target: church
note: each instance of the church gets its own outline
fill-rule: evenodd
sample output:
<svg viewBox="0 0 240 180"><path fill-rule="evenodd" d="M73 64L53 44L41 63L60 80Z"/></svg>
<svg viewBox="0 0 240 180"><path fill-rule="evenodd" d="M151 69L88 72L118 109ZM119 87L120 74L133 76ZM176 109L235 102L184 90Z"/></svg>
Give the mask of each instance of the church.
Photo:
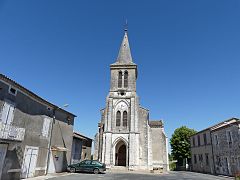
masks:
<svg viewBox="0 0 240 180"><path fill-rule="evenodd" d="M149 120L149 110L141 106L139 102L139 98L136 92L136 82L138 75L137 65L133 61L129 45L127 28L125 30L124 35L116 62L110 65L111 80L110 81L110 89L106 101L106 107L101 110L101 119L98 125L98 131L95 137L95 143L94 158L107 165L105 166L110 169L122 166L129 170L153 170L168 171L168 141L164 129L163 121L159 120L155 120L153 121Z"/></svg>

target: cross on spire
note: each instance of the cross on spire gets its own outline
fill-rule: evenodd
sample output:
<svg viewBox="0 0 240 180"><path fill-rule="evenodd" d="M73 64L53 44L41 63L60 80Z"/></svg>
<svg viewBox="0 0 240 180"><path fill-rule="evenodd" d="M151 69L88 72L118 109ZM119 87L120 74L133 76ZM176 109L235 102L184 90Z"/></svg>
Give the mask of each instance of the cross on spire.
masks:
<svg viewBox="0 0 240 180"><path fill-rule="evenodd" d="M128 29L128 22L126 18L124 31L126 32Z"/></svg>

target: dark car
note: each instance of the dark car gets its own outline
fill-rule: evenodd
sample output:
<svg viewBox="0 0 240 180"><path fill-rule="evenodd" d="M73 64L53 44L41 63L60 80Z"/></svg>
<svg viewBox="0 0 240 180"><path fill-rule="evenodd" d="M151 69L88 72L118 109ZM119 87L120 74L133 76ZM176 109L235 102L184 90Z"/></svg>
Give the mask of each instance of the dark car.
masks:
<svg viewBox="0 0 240 180"><path fill-rule="evenodd" d="M92 173L97 174L101 172L102 174L105 170L106 172L106 165L103 163L98 162L100 161L92 160L83 160L85 161L81 161L80 163L68 165L67 169L69 170L67 171L74 172L80 171L89 172L94 172Z"/></svg>

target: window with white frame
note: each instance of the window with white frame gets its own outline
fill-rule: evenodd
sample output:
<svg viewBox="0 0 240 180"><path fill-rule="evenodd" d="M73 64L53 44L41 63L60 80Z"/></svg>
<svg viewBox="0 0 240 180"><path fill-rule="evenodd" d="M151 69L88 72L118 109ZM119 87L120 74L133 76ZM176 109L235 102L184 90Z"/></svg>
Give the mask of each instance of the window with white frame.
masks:
<svg viewBox="0 0 240 180"><path fill-rule="evenodd" d="M9 93L15 96L17 95L17 89L13 88L15 87L9 86Z"/></svg>
<svg viewBox="0 0 240 180"><path fill-rule="evenodd" d="M50 118L44 118L42 130L42 136L47 137L48 137L49 133L50 123L51 122Z"/></svg>
<svg viewBox="0 0 240 180"><path fill-rule="evenodd" d="M3 105L0 118L0 122L4 123L5 124L11 124L13 120L14 116L14 110L15 108L14 103L8 100L5 100L4 104Z"/></svg>

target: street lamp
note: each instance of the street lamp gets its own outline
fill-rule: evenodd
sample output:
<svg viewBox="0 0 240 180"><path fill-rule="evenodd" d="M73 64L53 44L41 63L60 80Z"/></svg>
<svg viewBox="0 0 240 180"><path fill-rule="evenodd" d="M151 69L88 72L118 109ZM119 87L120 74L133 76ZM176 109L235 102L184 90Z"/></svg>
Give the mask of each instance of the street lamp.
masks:
<svg viewBox="0 0 240 180"><path fill-rule="evenodd" d="M69 104L65 104L61 107L58 107L53 108L53 114L51 126L50 133L48 148L47 161L47 165L45 175L49 174L48 173L49 167L50 158L51 148L52 137L53 125L55 122L55 116L56 110L61 109L62 107L66 107L65 108L69 106Z"/></svg>

